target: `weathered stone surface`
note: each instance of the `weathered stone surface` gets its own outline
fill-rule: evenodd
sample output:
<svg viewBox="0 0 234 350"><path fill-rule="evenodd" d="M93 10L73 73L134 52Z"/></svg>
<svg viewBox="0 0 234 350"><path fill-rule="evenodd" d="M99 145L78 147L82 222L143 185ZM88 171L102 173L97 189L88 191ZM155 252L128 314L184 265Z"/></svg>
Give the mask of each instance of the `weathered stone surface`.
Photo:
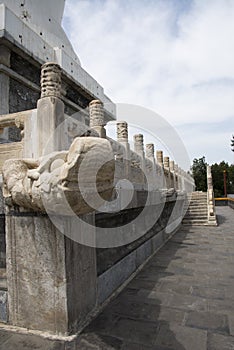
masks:
<svg viewBox="0 0 234 350"><path fill-rule="evenodd" d="M228 321L227 315L218 315L214 313L208 312L189 312L186 318L186 320L185 325L194 328L202 329L211 331L219 333L229 334L229 330Z"/></svg>
<svg viewBox="0 0 234 350"><path fill-rule="evenodd" d="M111 333L115 336L121 339L124 339L128 341L150 346L154 345L156 338L159 325L159 323L157 322L148 322L146 328L144 321L136 320L128 318L121 317L117 322L115 326L112 330Z"/></svg>
<svg viewBox="0 0 234 350"><path fill-rule="evenodd" d="M7 305L7 291L0 290L0 322L7 322L8 318Z"/></svg>
<svg viewBox="0 0 234 350"><path fill-rule="evenodd" d="M196 349L206 350L207 332L202 330L194 329L189 328L176 325L170 325L170 327L166 324L162 324L155 342L157 345L164 346L174 350L198 350Z"/></svg>
<svg viewBox="0 0 234 350"><path fill-rule="evenodd" d="M234 337L220 334L212 333L208 333L207 348L207 350L232 350L234 347Z"/></svg>
<svg viewBox="0 0 234 350"><path fill-rule="evenodd" d="M140 152L140 153L144 151L144 138L142 134L137 134L135 135L134 136L134 148L135 152L138 152L136 153Z"/></svg>
<svg viewBox="0 0 234 350"><path fill-rule="evenodd" d="M215 225L216 227L217 223L215 209L214 193L213 188L213 183L211 170L211 166L207 165L207 195L208 213L208 224L211 225Z"/></svg>
<svg viewBox="0 0 234 350"><path fill-rule="evenodd" d="M3 331L5 330L0 330L0 349L3 349L3 345L11 336L12 338L12 334L11 332Z"/></svg>
<svg viewBox="0 0 234 350"><path fill-rule="evenodd" d="M65 236L65 257L66 279L67 302L68 316L68 332L73 335L81 326L89 313L95 309L97 301L97 279L96 256L95 248L80 244ZM92 226L94 223L94 217L92 214L86 216L85 220ZM71 221L68 217L63 224L67 226L64 232L68 232L71 225ZM79 230L76 223L76 229Z"/></svg>
<svg viewBox="0 0 234 350"><path fill-rule="evenodd" d="M38 100L37 105L37 117L36 122L37 134L35 135L37 142L37 152L33 157L37 158L55 151L61 151L65 149L64 144L64 135L62 134L59 135L61 126L62 127L65 120L64 111L64 105L62 101L57 97L51 96L47 96Z"/></svg>
<svg viewBox="0 0 234 350"><path fill-rule="evenodd" d="M52 96L52 97L56 97L61 98L61 67L56 63L52 62L48 62L43 65L41 69L41 98Z"/></svg>
<svg viewBox="0 0 234 350"><path fill-rule="evenodd" d="M107 336L102 334L97 335L92 333L87 336L89 337L83 336L81 337L77 343L77 348L75 349L85 350L89 350L93 349L93 344L95 343L95 349L99 350L103 349L108 350L122 350L122 346L123 342L122 340L114 337Z"/></svg>
<svg viewBox="0 0 234 350"><path fill-rule="evenodd" d="M97 249L97 257L98 275L104 272L126 256L152 238L151 242L152 246L152 251L153 252L163 244L164 240L165 232L163 232L167 224L169 218L175 205L174 201L169 201L164 204L155 205L145 209L145 222L141 221L141 227L143 235L136 240L128 244L115 248ZM145 192L136 191L136 200L133 204L134 210L133 208L126 210L110 215L102 213L97 215L95 220L96 226L103 227L114 227L118 225L124 225L129 222L133 222L132 229L134 229L134 220L141 212L142 208L145 204L146 199ZM159 213L162 211L160 220L155 220L151 228L149 230L147 216L153 217L157 212ZM183 206L183 200L176 202L177 205ZM147 250L151 250L148 246ZM145 247L141 249L145 251Z"/></svg>
<svg viewBox="0 0 234 350"><path fill-rule="evenodd" d="M163 166L163 151L159 150L156 151L156 156L158 164L161 166Z"/></svg>
<svg viewBox="0 0 234 350"><path fill-rule="evenodd" d="M163 159L163 163L165 168L168 169L169 169L170 165L169 167L170 162L170 158L167 156L166 155Z"/></svg>
<svg viewBox="0 0 234 350"><path fill-rule="evenodd" d="M6 256L5 251L6 247L5 236L5 216L4 214L0 214L0 268L5 268L6 266Z"/></svg>
<svg viewBox="0 0 234 350"><path fill-rule="evenodd" d="M120 142L128 142L128 126L127 122L122 121L122 122L120 121L118 122L117 123L117 140Z"/></svg>
<svg viewBox="0 0 234 350"><path fill-rule="evenodd" d="M25 208L42 212L49 212L64 215L73 215L72 209L77 214L83 214L91 211L102 205L104 201L111 198L113 189L114 171L114 163L111 146L107 140L89 137L88 138L82 137L74 140L68 152L63 151L50 154L36 161L30 160L7 160L3 168L4 186L4 194L9 204L13 203ZM93 202L93 207L88 203Z"/></svg>
<svg viewBox="0 0 234 350"><path fill-rule="evenodd" d="M154 144L152 143L148 143L150 144L146 144L146 157L151 158L155 157L154 156Z"/></svg>
<svg viewBox="0 0 234 350"><path fill-rule="evenodd" d="M43 330L55 333L66 333L68 328L67 325L67 306L66 283L64 241L64 236L55 229L49 219L44 216L23 215L17 216L12 215L7 217L7 268L8 289L9 311L9 320L11 324L26 328Z"/></svg>
<svg viewBox="0 0 234 350"><path fill-rule="evenodd" d="M105 138L106 136L106 132L104 127L106 124L105 120L104 115L103 103L99 100L94 100L90 102L89 107L90 123L90 127L96 131L99 135L100 137Z"/></svg>
<svg viewBox="0 0 234 350"><path fill-rule="evenodd" d="M0 331L0 350L16 350L14 349L23 350L75 350L75 347L69 348L66 346L66 342L61 342L57 340L52 340L44 339L41 337L33 335L27 334L29 335L21 334L15 334L11 332Z"/></svg>
<svg viewBox="0 0 234 350"><path fill-rule="evenodd" d="M98 303L103 303L113 292L115 290L136 270L136 252L132 253L134 254L130 254L124 259L123 259L101 275L99 276L98 283Z"/></svg>
<svg viewBox="0 0 234 350"><path fill-rule="evenodd" d="M9 304L9 320L11 324L21 327L46 331L56 334L68 334L76 332L79 327L96 305L96 275L96 258L95 249L81 245L66 237L55 228L47 216L36 216L31 213L21 214L11 212L7 217L7 259L8 267L7 271ZM65 232L68 236L71 229L71 219L64 217L63 222ZM85 218L91 225L93 222L93 215ZM76 226L77 232L80 227Z"/></svg>

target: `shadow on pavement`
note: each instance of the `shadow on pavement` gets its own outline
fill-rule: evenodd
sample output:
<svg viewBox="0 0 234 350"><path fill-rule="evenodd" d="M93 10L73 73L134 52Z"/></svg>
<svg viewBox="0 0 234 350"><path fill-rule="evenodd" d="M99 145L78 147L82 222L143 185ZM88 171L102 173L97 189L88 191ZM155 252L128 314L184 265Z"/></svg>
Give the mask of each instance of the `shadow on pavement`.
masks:
<svg viewBox="0 0 234 350"><path fill-rule="evenodd" d="M77 349L88 350L88 349L119 350L186 350L186 349L176 338L175 334L172 329L177 326L180 329L184 316L184 311L169 308L167 304L167 292L159 291L164 282L168 282L176 276L177 272L184 274L190 275L190 271L182 267L178 267L174 272L166 271L168 266L172 260L177 261L181 259L176 253L179 249L184 249L193 243L183 243L189 231L189 226L177 232L173 238L164 246L160 250L145 266L131 282L127 286L91 323L82 333L78 340Z"/></svg>

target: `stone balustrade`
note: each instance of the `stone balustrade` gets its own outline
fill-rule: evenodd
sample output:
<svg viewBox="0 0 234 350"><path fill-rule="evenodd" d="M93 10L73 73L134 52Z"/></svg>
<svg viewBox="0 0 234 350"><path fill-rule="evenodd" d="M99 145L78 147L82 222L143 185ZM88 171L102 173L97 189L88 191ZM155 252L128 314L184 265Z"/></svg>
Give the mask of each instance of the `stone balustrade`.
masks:
<svg viewBox="0 0 234 350"><path fill-rule="evenodd" d="M130 150L127 121L118 121L116 126L117 140L112 139L106 134L103 103L98 100L91 101L89 105L90 126L86 127L74 121L74 138L71 134L71 118L64 114L64 104L61 98L61 68L55 63L47 63L42 67L41 86L41 97L37 103L37 109L5 117L0 120L0 129L7 127L12 123L22 130L23 141L17 143L17 153L13 148L8 161L0 144L0 158L5 162L3 166L4 194L8 214L6 219L8 303L9 321L11 325L66 335L74 333L82 327L91 313L111 295L133 272L130 266L139 266L171 235L181 222L186 193L193 190L193 179L160 150L155 150L154 144L149 143L144 146L144 136L140 134L134 135L134 150ZM96 247L98 237L98 221L104 222L105 239L109 237L110 228L119 228L118 224L106 228L105 224L118 223L119 218L123 225L120 236L129 235L133 241L124 241L124 248L119 249L117 244L97 252ZM76 217L85 218L84 222L93 228L92 243L86 244L87 227L76 223ZM143 215L142 220L130 227L129 232L124 226L137 213ZM51 215L59 219L61 226L56 227L51 220ZM74 231L78 236L82 234L82 245L73 238ZM99 208L104 206L106 210L114 207L114 211L100 213ZM124 199L130 193L132 197L129 202ZM132 187L127 186L129 182L120 180L130 180ZM82 184L88 190L82 192ZM129 256L133 260L133 264L128 262ZM142 256L141 246L145 249ZM118 235L113 235L114 239L118 239ZM135 254L135 249L139 249L139 253ZM106 278L112 283L108 285ZM31 249L25 249L29 244Z"/></svg>
<svg viewBox="0 0 234 350"><path fill-rule="evenodd" d="M99 138L106 139L110 142L116 164L116 180L123 177L143 187L149 182L151 188L160 189L168 189L172 188L182 191L189 191L193 184L193 180L190 175L183 171L174 161L163 155L163 151L156 149L156 160L154 156L155 152L153 143L147 144L144 148L144 136L141 134L134 135L134 150L130 149L128 133L128 125L126 121L118 121L116 130L117 136L117 142L106 135L104 112L103 103L98 100L92 100L89 105L90 126L88 131L83 131L84 126L78 124L76 128L82 130L75 133L80 134L101 137ZM14 115L10 115L2 116L0 120L0 131L9 126L14 125L20 128L23 142L11 144L8 149L13 148L10 157L4 158L0 165L8 158L14 158L19 156L36 159L53 151L61 151L70 147L72 140L65 137L69 134L69 130L66 131L66 121L69 117L64 114L64 105L61 99L61 76L62 72L59 65L52 62L48 62L42 66L41 75L41 97L38 101L36 110L21 112ZM19 151L14 154L15 148ZM60 125L64 126L59 129Z"/></svg>
<svg viewBox="0 0 234 350"><path fill-rule="evenodd" d="M157 189L168 189L173 188L177 190L189 190L193 185L193 181L192 177L180 168L179 168L177 164L167 156L163 157L163 151L159 150L156 151L156 160L154 156L155 152L153 143L147 144L144 148L144 136L141 134L134 135L134 151L130 149L128 133L128 125L126 121L121 121L116 123L116 129L117 141L107 136L105 136L111 144L116 161L122 162L122 168L120 173L123 175L125 174L127 179L140 181L140 183L145 184L147 179L143 176L136 176L133 171L141 169L142 173L148 174L148 180L150 177L150 183L155 185ZM100 121L99 128L102 125L103 130L105 126ZM92 120L91 115L93 112L91 108L90 115L90 120ZM90 127L94 128L93 121ZM104 131L102 135L106 135L106 131ZM158 180L162 177L161 182ZM120 174L116 177L119 178ZM130 178L132 173L132 179Z"/></svg>

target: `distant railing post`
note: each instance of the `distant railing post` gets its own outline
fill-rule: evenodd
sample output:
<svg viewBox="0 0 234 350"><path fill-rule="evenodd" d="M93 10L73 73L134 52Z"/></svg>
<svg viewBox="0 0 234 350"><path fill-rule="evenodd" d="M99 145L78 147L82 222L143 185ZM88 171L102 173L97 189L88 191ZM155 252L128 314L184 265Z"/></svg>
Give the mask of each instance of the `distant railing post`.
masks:
<svg viewBox="0 0 234 350"><path fill-rule="evenodd" d="M130 174L131 170L130 165L130 146L128 140L128 123L124 121L118 121L117 124L117 141L121 143L124 147L125 151L125 153L123 156L124 165L125 171L125 175L126 179L130 179Z"/></svg>
<svg viewBox="0 0 234 350"><path fill-rule="evenodd" d="M145 165L145 160L144 143L144 138L142 134L138 134L134 135L134 150L141 158L141 162L140 167L142 171L142 183L144 183Z"/></svg>
<svg viewBox="0 0 234 350"><path fill-rule="evenodd" d="M179 188L178 177L179 179L178 172L178 164L175 164L174 167L175 181L175 189L178 190Z"/></svg>
<svg viewBox="0 0 234 350"><path fill-rule="evenodd" d="M156 185L157 176L156 171L156 164L154 156L154 144L152 143L148 143L150 144L146 144L146 158L149 159L152 164L151 172L150 177L151 185L152 185L154 189Z"/></svg>
<svg viewBox="0 0 234 350"><path fill-rule="evenodd" d="M169 163L170 165L170 160L168 156L165 156L163 159L164 169L164 173L166 181L166 187L168 190L171 186L170 179L170 170Z"/></svg>
<svg viewBox="0 0 234 350"><path fill-rule="evenodd" d="M215 209L214 193L213 188L212 174L210 165L207 165L207 196L208 214L208 224L211 225L215 225L216 227L217 223Z"/></svg>
<svg viewBox="0 0 234 350"><path fill-rule="evenodd" d="M163 160L163 151L161 150L157 150L156 153L157 166L158 184L158 188L165 188L166 184L165 183L164 169Z"/></svg>
<svg viewBox="0 0 234 350"><path fill-rule="evenodd" d="M170 166L171 178L171 188L172 186L175 190L176 189L176 185L175 174L175 164L173 160L171 160L169 166Z"/></svg>

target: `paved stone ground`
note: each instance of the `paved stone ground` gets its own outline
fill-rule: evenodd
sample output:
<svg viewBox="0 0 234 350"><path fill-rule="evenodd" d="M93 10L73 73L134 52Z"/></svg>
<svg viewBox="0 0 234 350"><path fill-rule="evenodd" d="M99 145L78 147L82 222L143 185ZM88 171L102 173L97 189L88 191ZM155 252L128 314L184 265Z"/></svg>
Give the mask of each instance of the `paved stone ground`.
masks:
<svg viewBox="0 0 234 350"><path fill-rule="evenodd" d="M139 274L135 277L115 300L87 327L76 341L76 345L44 340L38 337L30 335L18 335L0 330L0 350L30 350L34 349L47 350L71 350L75 349L86 350L98 349L111 350L234 350L234 211L227 207L217 207L219 227L182 227L170 241L155 255Z"/></svg>

